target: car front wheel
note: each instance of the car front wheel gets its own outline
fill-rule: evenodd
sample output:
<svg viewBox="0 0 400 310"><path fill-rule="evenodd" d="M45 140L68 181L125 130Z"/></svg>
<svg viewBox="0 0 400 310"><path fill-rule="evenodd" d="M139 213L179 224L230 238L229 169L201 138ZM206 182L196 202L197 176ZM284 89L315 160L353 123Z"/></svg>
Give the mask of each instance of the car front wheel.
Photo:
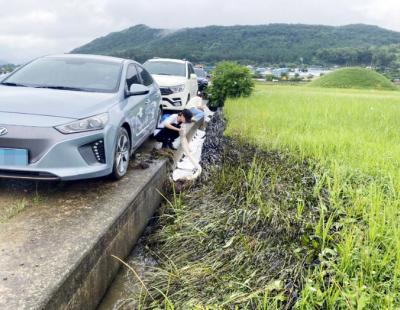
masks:
<svg viewBox="0 0 400 310"><path fill-rule="evenodd" d="M114 158L113 169L111 177L116 180L121 179L127 172L129 164L130 156L131 144L128 132L125 128L120 128L120 129L117 135L115 150Z"/></svg>

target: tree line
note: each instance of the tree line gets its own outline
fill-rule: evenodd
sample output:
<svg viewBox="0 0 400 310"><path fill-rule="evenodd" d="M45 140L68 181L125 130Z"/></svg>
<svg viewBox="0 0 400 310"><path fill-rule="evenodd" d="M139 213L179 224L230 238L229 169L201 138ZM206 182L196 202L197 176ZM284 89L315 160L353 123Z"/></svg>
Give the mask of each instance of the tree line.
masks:
<svg viewBox="0 0 400 310"><path fill-rule="evenodd" d="M261 65L287 63L299 63L312 64L317 60L322 63L329 63L342 65L351 64L370 64L385 65L393 60L387 58L386 50L376 50L371 46L389 46L395 44L400 44L400 33L369 25L351 25L339 27L315 25L289 24L270 24L254 26L213 26L194 28L187 28L174 31L162 29L156 29L143 25L139 25L97 39L73 51L79 53L92 53L131 58L141 62L153 57L185 58L195 62L213 64L225 60L231 60L246 64L256 64Z"/></svg>
<svg viewBox="0 0 400 310"><path fill-rule="evenodd" d="M386 67L400 65L400 45L388 45L390 46L372 47L366 47L356 48L352 47L340 48L333 48L321 49L316 52L314 58L314 62L327 65L354 66L369 66L378 68L381 67Z"/></svg>

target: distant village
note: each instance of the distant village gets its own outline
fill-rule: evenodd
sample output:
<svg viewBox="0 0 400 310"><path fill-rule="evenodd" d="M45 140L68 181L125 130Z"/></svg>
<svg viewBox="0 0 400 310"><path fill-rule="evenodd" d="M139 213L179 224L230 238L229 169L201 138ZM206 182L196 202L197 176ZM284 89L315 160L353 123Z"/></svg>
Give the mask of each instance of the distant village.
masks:
<svg viewBox="0 0 400 310"><path fill-rule="evenodd" d="M336 67L332 69L318 66L312 66L305 68L286 68L256 67L249 65L247 67L250 71L255 79L258 80L277 82L280 81L309 81L313 79L329 73L335 69Z"/></svg>
<svg viewBox="0 0 400 310"><path fill-rule="evenodd" d="M251 65L245 66L249 69L252 75L255 80L263 81L276 82L282 81L301 82L306 82L311 81L316 78L320 77L331 72L340 67L341 66L334 66L330 68L319 66L313 66L292 68L284 67L280 68L272 67L259 67ZM0 76L11 72L20 66L9 64L4 64L0 66ZM210 73L214 68L214 66L197 65L204 69L206 72ZM392 79L393 82L400 85L400 79ZM372 69L374 68L368 67L366 69Z"/></svg>

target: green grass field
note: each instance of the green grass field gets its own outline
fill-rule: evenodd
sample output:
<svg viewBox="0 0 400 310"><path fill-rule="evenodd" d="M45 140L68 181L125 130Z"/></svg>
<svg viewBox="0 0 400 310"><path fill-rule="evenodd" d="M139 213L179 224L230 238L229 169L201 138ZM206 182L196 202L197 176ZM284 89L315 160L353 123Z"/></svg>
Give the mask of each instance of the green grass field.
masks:
<svg viewBox="0 0 400 310"><path fill-rule="evenodd" d="M317 181L315 187L316 196L322 187L328 191L330 201L320 200L320 214L329 214L328 218L321 216L321 221L315 228L315 235L320 237L321 262L318 267L310 271L303 283L303 290L295 306L302 309L328 308L333 309L347 308L370 309L394 309L400 306L399 280L400 272L400 199L399 195L400 185L400 136L398 127L400 111L400 91L353 90L284 86L266 86L258 85L252 97L227 101L225 111L228 122L227 135L239 137L267 150L272 149L290 153L300 160L307 159L314 163L314 171Z"/></svg>

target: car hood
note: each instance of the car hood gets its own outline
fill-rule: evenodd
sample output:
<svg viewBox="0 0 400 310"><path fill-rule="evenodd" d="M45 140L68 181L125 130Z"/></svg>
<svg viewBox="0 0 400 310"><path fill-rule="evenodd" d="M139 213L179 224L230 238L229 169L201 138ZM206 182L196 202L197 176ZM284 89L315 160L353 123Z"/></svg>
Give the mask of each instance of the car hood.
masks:
<svg viewBox="0 0 400 310"><path fill-rule="evenodd" d="M95 115L107 111L109 107L115 103L117 98L117 94L72 91L49 89L45 89L25 87L17 87L0 85L0 112L25 114L45 116L74 119L79 119Z"/></svg>
<svg viewBox="0 0 400 310"><path fill-rule="evenodd" d="M50 116L37 115L16 113L0 112L0 127L9 125L18 126L41 127L52 127L69 123L76 120L75 118L70 118Z"/></svg>
<svg viewBox="0 0 400 310"><path fill-rule="evenodd" d="M160 87L168 87L180 85L185 84L187 79L185 77L177 76L157 75L153 75L153 76L157 83Z"/></svg>

